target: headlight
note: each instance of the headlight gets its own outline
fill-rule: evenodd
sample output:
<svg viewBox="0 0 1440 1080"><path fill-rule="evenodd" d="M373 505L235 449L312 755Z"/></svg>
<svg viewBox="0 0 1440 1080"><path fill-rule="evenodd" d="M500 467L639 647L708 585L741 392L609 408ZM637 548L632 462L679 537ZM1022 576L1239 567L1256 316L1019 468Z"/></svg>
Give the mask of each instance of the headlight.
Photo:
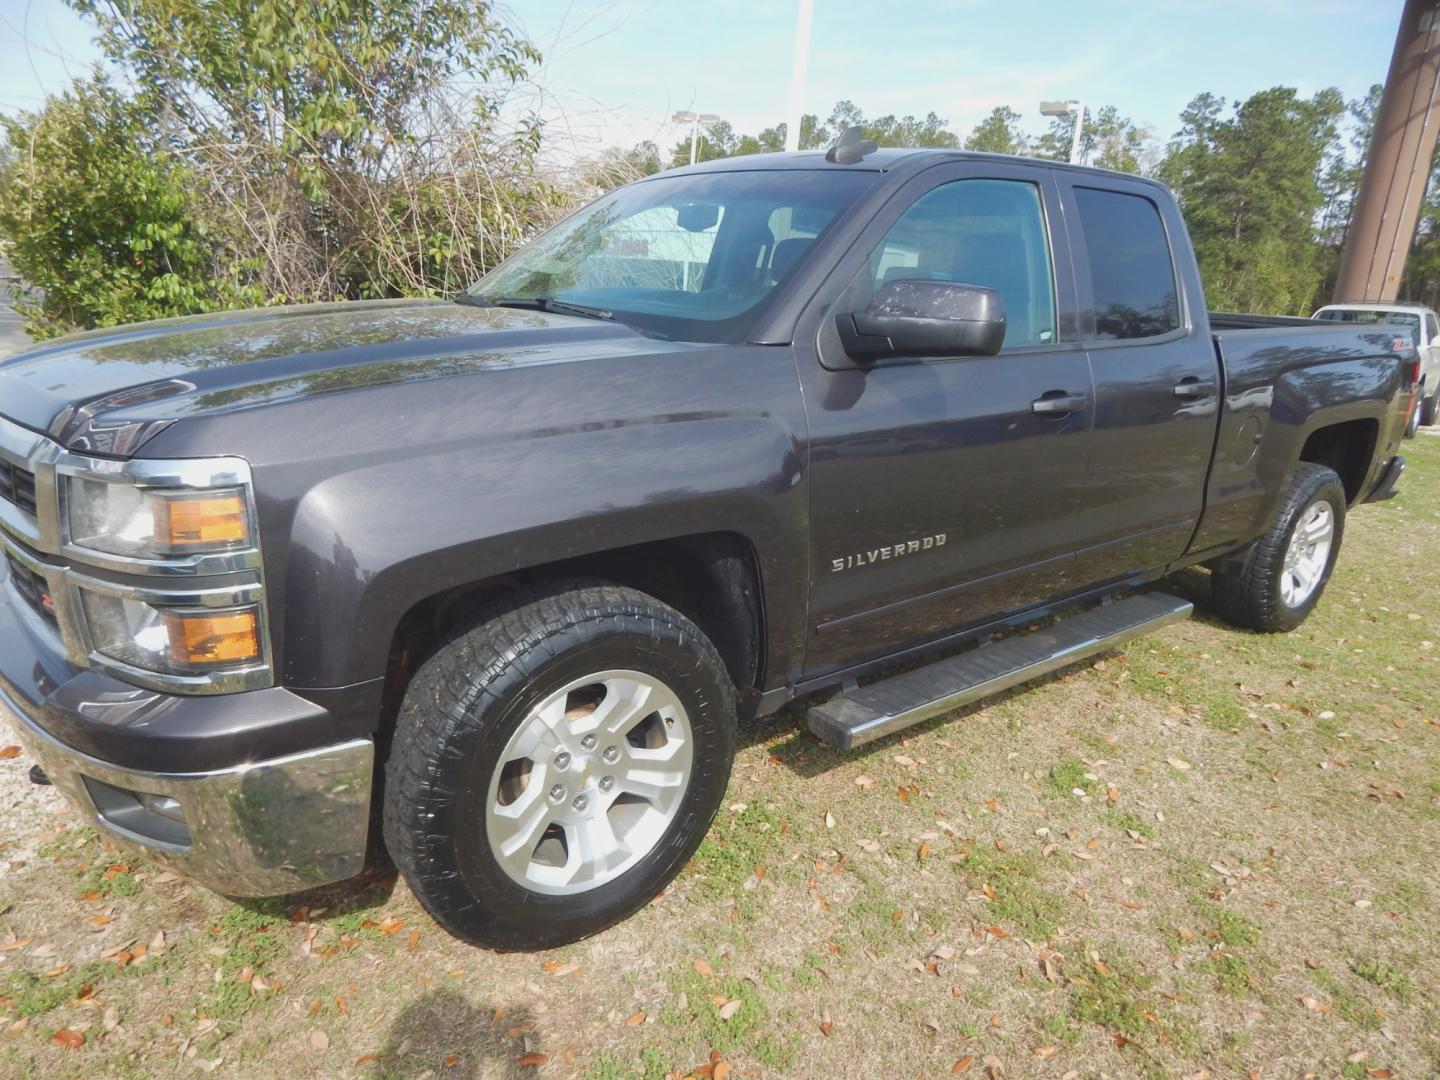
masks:
<svg viewBox="0 0 1440 1080"><path fill-rule="evenodd" d="M202 490L146 488L123 482L110 482L69 475L66 479L66 502L70 543L89 549L135 559L160 559L249 548L255 546L245 490L237 487Z"/></svg>
<svg viewBox="0 0 1440 1080"><path fill-rule="evenodd" d="M163 608L146 602L81 589L82 604L95 651L132 667L165 674L186 675L252 665L261 660L261 640L258 608L254 605L220 609Z"/></svg>

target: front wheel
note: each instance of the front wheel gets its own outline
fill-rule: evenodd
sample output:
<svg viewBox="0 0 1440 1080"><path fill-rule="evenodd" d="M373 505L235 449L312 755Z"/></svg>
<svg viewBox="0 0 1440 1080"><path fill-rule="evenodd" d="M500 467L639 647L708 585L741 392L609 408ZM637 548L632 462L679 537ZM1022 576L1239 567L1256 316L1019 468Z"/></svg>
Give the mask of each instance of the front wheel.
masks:
<svg viewBox="0 0 1440 1080"><path fill-rule="evenodd" d="M1437 419L1437 414L1440 414L1440 390L1421 402L1419 426L1431 426L1435 424Z"/></svg>
<svg viewBox="0 0 1440 1080"><path fill-rule="evenodd" d="M1242 552L1217 564L1212 572L1212 601L1220 616L1237 625L1265 632L1284 632L1299 626L1318 603L1333 569L1343 535L1346 507L1345 491L1338 475L1331 468L1303 461L1298 464L1282 497L1279 513L1265 533Z"/></svg>
<svg viewBox="0 0 1440 1080"><path fill-rule="evenodd" d="M722 661L708 639L680 613L643 593L602 583L572 582L514 595L422 665L405 694L386 771L384 830L388 849L416 896L441 926L470 943L505 949L550 948L596 933L635 912L664 888L698 847L722 800L735 750L736 721L733 689Z"/></svg>

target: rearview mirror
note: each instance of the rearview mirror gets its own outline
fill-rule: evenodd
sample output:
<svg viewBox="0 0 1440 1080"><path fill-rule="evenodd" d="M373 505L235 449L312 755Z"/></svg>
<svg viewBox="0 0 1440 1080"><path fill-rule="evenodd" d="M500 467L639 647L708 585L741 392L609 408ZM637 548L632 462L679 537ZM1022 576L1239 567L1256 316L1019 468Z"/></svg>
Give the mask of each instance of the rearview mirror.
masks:
<svg viewBox="0 0 1440 1080"><path fill-rule="evenodd" d="M720 208L717 204L691 203L678 206L677 223L681 228L691 232L702 232L716 225L720 217Z"/></svg>
<svg viewBox="0 0 1440 1080"><path fill-rule="evenodd" d="M1006 321L1003 300L996 290L966 283L902 279L888 282L877 291L865 311L838 315L835 324L846 353L854 360L864 362L891 356L924 357L953 357L997 354L1005 338Z"/></svg>

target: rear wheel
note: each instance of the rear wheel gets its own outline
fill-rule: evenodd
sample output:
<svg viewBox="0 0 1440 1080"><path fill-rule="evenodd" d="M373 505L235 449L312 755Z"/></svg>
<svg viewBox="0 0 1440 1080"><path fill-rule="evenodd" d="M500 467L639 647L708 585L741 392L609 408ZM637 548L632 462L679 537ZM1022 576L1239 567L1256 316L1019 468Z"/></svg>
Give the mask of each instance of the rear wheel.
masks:
<svg viewBox="0 0 1440 1080"><path fill-rule="evenodd" d="M1424 398L1415 401L1414 406L1409 416L1402 436L1407 439L1416 437L1418 430L1421 425L1424 406Z"/></svg>
<svg viewBox="0 0 1440 1080"><path fill-rule="evenodd" d="M1420 407L1420 426L1431 426L1435 424L1437 419L1437 414L1440 414L1440 389L1428 398L1423 400Z"/></svg>
<svg viewBox="0 0 1440 1080"><path fill-rule="evenodd" d="M548 948L588 936L628 916L653 898L687 861L704 836L723 797L735 748L735 695L715 647L684 616L642 592L598 583L570 582L512 597L424 664L406 691L386 772L385 838L393 858L422 904L447 930L472 943L504 949Z"/></svg>
<svg viewBox="0 0 1440 1080"><path fill-rule="evenodd" d="M1270 528L1242 552L1220 562L1212 571L1212 601L1224 619L1240 626L1266 632L1284 632L1299 626L1318 603L1333 569L1343 534L1346 506L1345 491L1338 475L1328 467L1306 462L1298 463L1282 499L1280 510Z"/></svg>

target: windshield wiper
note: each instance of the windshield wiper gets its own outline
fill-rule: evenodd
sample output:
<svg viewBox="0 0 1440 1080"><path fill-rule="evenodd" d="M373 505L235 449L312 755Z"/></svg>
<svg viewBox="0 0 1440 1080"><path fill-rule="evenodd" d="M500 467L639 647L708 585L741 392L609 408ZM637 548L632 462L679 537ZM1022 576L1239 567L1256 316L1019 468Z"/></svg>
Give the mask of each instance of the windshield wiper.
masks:
<svg viewBox="0 0 1440 1080"><path fill-rule="evenodd" d="M461 292L456 298L458 302L479 306L489 306L536 310L551 313L565 314L608 321L614 321L614 313L604 309L575 304L549 297L483 297Z"/></svg>

